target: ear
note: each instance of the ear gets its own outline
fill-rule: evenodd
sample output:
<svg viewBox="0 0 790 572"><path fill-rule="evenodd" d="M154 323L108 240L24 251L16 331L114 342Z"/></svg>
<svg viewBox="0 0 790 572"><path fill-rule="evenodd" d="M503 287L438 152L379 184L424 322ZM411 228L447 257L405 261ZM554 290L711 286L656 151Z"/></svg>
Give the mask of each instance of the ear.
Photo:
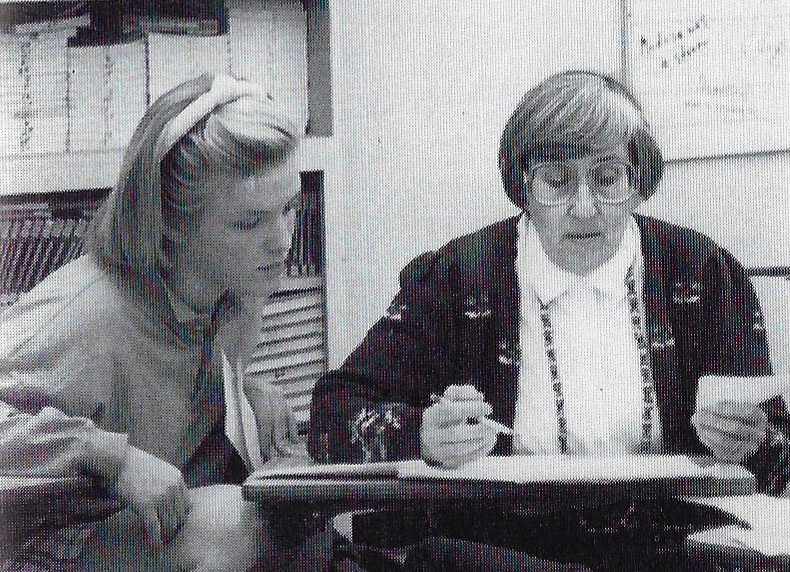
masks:
<svg viewBox="0 0 790 572"><path fill-rule="evenodd" d="M632 197L631 202L631 206L630 210L632 214L640 207L645 200L639 192Z"/></svg>

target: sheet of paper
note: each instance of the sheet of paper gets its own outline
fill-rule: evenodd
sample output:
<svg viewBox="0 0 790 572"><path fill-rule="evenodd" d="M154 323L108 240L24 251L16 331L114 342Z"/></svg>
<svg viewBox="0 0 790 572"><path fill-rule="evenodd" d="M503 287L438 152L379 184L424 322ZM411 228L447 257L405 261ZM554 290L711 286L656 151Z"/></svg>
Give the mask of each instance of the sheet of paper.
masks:
<svg viewBox="0 0 790 572"><path fill-rule="evenodd" d="M730 526L694 535L696 541L712 544L741 546L758 552L767 556L790 555L790 498L780 498L759 494L740 497L692 498L686 499L691 501L721 509L744 521L751 528L747 529L736 526Z"/></svg>
<svg viewBox="0 0 790 572"><path fill-rule="evenodd" d="M121 150L127 145L138 123L146 111L146 48L143 42L110 46L107 50L107 59L105 85L107 92L107 147Z"/></svg>
<svg viewBox="0 0 790 572"><path fill-rule="evenodd" d="M790 4L783 0L699 0L692 2L681 0L630 0L627 14L629 25L627 42L629 81L652 122L655 134L666 157L673 159L781 149L788 147L788 108L790 93L787 75L790 70Z"/></svg>
<svg viewBox="0 0 790 572"><path fill-rule="evenodd" d="M71 151L87 151L105 148L107 136L106 90L105 80L106 56L107 47L102 46L68 48L70 65L69 84L69 113L70 129L69 146Z"/></svg>
<svg viewBox="0 0 790 572"><path fill-rule="evenodd" d="M397 461L393 462L364 463L320 464L305 466L278 466L257 471L253 474L253 478L287 478L291 477L306 478L327 478L331 477L344 478L387 477L396 478L402 466L413 463L409 461L402 462Z"/></svg>
<svg viewBox="0 0 790 572"><path fill-rule="evenodd" d="M776 376L754 377L714 376L702 376L699 381L697 393L697 409L708 406L720 401L732 401L742 403L749 403L758 404L790 390L788 386L790 379Z"/></svg>
<svg viewBox="0 0 790 572"><path fill-rule="evenodd" d="M233 75L260 84L289 115L298 125L304 125L307 119L307 81L306 28L304 13L297 4L283 2L267 4L266 10L231 9L229 19L230 65Z"/></svg>
<svg viewBox="0 0 790 572"><path fill-rule="evenodd" d="M730 477L741 472L748 477L746 469L731 465L703 465L685 456L659 455L577 456L549 455L530 455L528 456L487 457L452 470L431 467L422 462L406 464L400 467L399 476L403 478L477 480L520 483L539 482L610 482L662 478L673 478L715 476L725 469Z"/></svg>

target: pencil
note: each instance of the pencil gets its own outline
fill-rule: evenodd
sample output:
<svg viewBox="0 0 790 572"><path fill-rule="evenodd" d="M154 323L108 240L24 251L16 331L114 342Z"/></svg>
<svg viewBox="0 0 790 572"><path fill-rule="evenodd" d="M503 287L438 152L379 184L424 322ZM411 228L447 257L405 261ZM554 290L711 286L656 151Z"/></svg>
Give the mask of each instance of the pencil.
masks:
<svg viewBox="0 0 790 572"><path fill-rule="evenodd" d="M513 435L514 433L513 429L508 427L505 425L492 419L485 417L476 418L480 424L482 424L499 433L509 435ZM448 399L443 396L440 396L436 394L431 394L430 398L432 402L437 403L449 404L454 401Z"/></svg>

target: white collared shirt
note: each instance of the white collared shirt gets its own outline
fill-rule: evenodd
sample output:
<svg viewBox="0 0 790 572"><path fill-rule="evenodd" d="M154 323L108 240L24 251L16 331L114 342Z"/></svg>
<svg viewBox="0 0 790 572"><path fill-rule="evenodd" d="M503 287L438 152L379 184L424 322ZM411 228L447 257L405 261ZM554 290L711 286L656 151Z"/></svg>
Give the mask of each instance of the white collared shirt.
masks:
<svg viewBox="0 0 790 572"><path fill-rule="evenodd" d="M568 432L568 453L587 454L638 453L642 429L643 397L639 353L632 328L625 278L629 266L634 265L638 296L642 299L642 262L640 233L634 218L630 219L619 248L609 260L586 276L577 276L558 267L547 257L533 224L523 215L517 225L518 234L516 267L520 292L520 338L521 358L514 428L516 433L514 451L544 454L559 453L557 412L543 337L543 328L540 318L540 301L549 305L559 377L562 383ZM661 431L657 407L653 412L653 444L660 447Z"/></svg>

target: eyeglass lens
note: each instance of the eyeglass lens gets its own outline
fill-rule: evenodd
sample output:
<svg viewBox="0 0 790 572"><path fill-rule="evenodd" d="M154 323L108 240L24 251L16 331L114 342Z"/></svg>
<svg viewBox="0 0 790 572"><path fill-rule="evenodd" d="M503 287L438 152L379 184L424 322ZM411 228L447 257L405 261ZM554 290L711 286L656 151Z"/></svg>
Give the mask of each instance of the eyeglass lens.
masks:
<svg viewBox="0 0 790 572"><path fill-rule="evenodd" d="M538 200L548 202L563 202L575 194L578 188L581 175L578 168L567 162L552 162L536 165L533 171L533 181L532 190ZM586 170L585 177L586 182L591 191L603 199L609 201L616 201L626 199L631 195L630 182L630 169L627 164L617 161L605 161L593 165Z"/></svg>

